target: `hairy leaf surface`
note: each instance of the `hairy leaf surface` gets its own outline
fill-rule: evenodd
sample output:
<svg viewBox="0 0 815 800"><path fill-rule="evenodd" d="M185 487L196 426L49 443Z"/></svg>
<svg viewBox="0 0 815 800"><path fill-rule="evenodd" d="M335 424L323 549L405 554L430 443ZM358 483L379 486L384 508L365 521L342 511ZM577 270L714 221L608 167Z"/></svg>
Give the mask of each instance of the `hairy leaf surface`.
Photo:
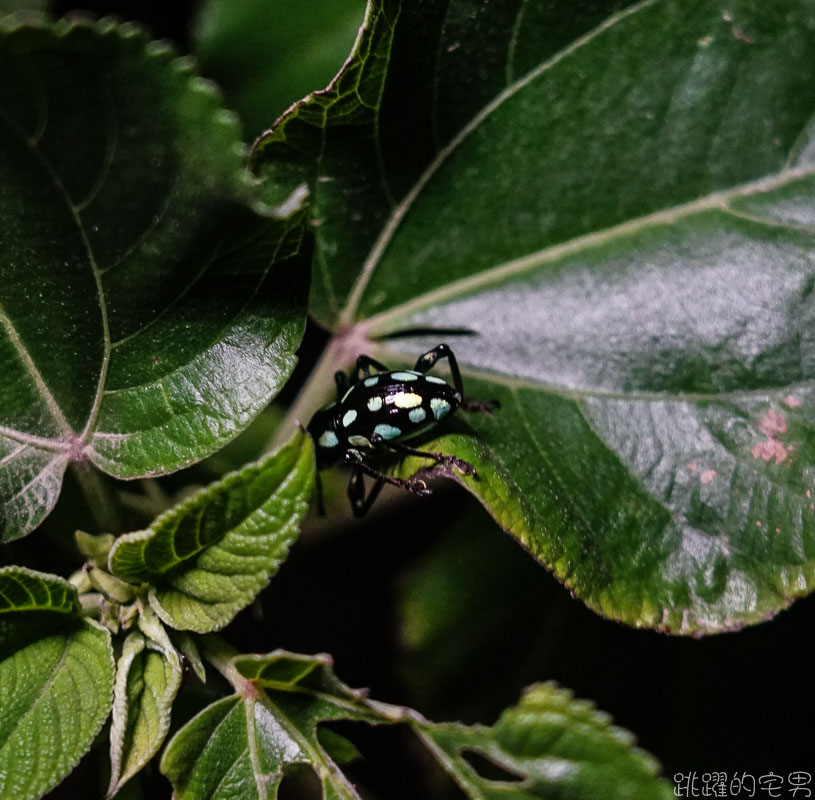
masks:
<svg viewBox="0 0 815 800"><path fill-rule="evenodd" d="M63 779L89 749L110 711L114 668L113 654L108 631L78 614L75 588L61 578L16 567L0 568L0 766L0 796L22 800L41 797Z"/></svg>
<svg viewBox="0 0 815 800"><path fill-rule="evenodd" d="M286 769L299 764L311 766L319 779L325 800L359 800L360 796L323 747L316 726L321 722L342 719L382 721L383 714L368 707L364 694L342 684L330 670L330 658L324 655L308 656L276 651L266 655L237 657L234 661L237 670L247 680L248 690L214 703L189 722L171 741L162 759L161 770L170 780L180 800L206 797L221 800L245 800L275 798Z"/></svg>
<svg viewBox="0 0 815 800"><path fill-rule="evenodd" d="M164 622L172 628L208 632L222 628L264 588L286 556L307 508L314 484L314 459L311 438L298 431L289 443L260 463L249 465L200 491L156 519L149 529L122 536L112 548L109 559L111 571L128 581L150 583L150 603Z"/></svg>

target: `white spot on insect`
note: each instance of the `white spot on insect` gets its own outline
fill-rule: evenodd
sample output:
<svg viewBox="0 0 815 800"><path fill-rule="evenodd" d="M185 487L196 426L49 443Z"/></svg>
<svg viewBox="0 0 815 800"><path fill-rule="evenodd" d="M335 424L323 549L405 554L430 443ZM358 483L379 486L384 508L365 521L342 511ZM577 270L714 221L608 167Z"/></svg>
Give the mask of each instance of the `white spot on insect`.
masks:
<svg viewBox="0 0 815 800"><path fill-rule="evenodd" d="M368 448L371 446L370 442L366 437L359 435L353 435L348 437L348 443L357 447L364 447Z"/></svg>
<svg viewBox="0 0 815 800"><path fill-rule="evenodd" d="M421 405L422 401L421 395L409 392L400 392L393 395L392 403L398 408L405 409L414 408Z"/></svg>
<svg viewBox="0 0 815 800"><path fill-rule="evenodd" d="M381 397L377 396L373 396L368 399L367 404L368 409L372 412L377 412L382 408L383 402Z"/></svg>
<svg viewBox="0 0 815 800"><path fill-rule="evenodd" d="M318 446L329 448L337 446L339 442L337 435L333 431L327 430L318 438Z"/></svg>
<svg viewBox="0 0 815 800"><path fill-rule="evenodd" d="M387 440L396 438L401 435L401 430L397 427L382 423L375 426L373 433Z"/></svg>
<svg viewBox="0 0 815 800"><path fill-rule="evenodd" d="M409 417L412 422L417 424L422 422L427 417L426 412L424 408L418 407L420 408L413 408L409 413Z"/></svg>
<svg viewBox="0 0 815 800"><path fill-rule="evenodd" d="M441 398L432 398L430 402L431 409L436 420L439 420L445 416L450 412L451 407L448 401Z"/></svg>
<svg viewBox="0 0 815 800"><path fill-rule="evenodd" d="M425 375L425 380L432 383L446 385L446 381L442 379L432 375Z"/></svg>
<svg viewBox="0 0 815 800"><path fill-rule="evenodd" d="M342 419L342 423L344 427L348 427L354 422L357 417L357 411L354 409L349 409L344 415Z"/></svg>
<svg viewBox="0 0 815 800"><path fill-rule="evenodd" d="M363 381L364 386L371 387L377 384L379 380L379 376L373 376L368 378Z"/></svg>
<svg viewBox="0 0 815 800"><path fill-rule="evenodd" d="M419 373L404 371L399 372L395 372L391 373L391 379L397 381L401 381L405 382L410 381L415 381L419 377Z"/></svg>

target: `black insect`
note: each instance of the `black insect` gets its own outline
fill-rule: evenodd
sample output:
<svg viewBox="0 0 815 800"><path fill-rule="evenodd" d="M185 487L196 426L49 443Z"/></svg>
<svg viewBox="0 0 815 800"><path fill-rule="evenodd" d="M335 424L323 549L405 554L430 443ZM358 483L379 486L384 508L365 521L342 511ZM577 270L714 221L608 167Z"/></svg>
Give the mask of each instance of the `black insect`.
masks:
<svg viewBox="0 0 815 800"><path fill-rule="evenodd" d="M321 469L343 460L354 467L347 491L354 514L360 517L366 514L386 482L420 495L430 494L430 490L424 480L412 478L407 480L388 476L373 467L369 461L386 452L424 457L440 465L457 468L462 474L477 476L475 468L467 462L454 456L414 449L403 442L432 428L459 408L490 412L490 404L465 400L461 376L454 354L446 344L441 344L420 356L412 370L392 370L366 355L360 355L350 376L342 372L334 373L339 399L314 414L307 428L316 443L317 465ZM440 377L426 374L440 359L447 359L452 375L453 387ZM373 477L376 482L366 496L363 474Z"/></svg>

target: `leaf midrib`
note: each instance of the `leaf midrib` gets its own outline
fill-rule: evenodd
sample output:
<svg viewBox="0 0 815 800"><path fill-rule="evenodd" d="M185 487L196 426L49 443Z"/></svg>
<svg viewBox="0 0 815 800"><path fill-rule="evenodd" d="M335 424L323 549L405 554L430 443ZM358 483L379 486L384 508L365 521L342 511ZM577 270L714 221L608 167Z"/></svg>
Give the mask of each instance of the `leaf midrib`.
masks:
<svg viewBox="0 0 815 800"><path fill-rule="evenodd" d="M73 202L62 179L50 161L38 146L46 127L44 123L42 130L37 132L36 138L30 137L4 112L0 109L0 119L15 136L21 141L50 177L54 187L68 209L83 243L96 288L103 334L103 356L93 403L85 425L81 433L75 432L65 416L60 406L30 354L5 308L0 303L0 322L19 357L32 379L49 413L65 439L79 439L83 444L87 443L98 418L104 394L104 388L110 361L111 343L108 313L101 273L80 215L81 206Z"/></svg>
<svg viewBox="0 0 815 800"><path fill-rule="evenodd" d="M597 26L572 42L500 92L486 105L438 152L433 160L392 212L364 262L359 275L350 292L339 318L340 328L351 327L366 289L396 231L416 200L436 173L463 142L497 109L507 100L567 57L622 20L662 0L640 0L642 1L609 17Z"/></svg>
<svg viewBox="0 0 815 800"><path fill-rule="evenodd" d="M794 230L813 230L801 226L732 209L729 205L732 200L772 191L796 180L815 176L815 164L783 170L778 173L741 184L733 188L716 192L618 224L602 230L591 232L483 270L476 274L447 284L364 320L358 324L369 338L381 337L394 332L402 320L424 309L488 288L508 279L531 272L542 266L607 243L619 237L628 236L657 225L670 225L690 216L707 211L717 210L733 217L773 227Z"/></svg>

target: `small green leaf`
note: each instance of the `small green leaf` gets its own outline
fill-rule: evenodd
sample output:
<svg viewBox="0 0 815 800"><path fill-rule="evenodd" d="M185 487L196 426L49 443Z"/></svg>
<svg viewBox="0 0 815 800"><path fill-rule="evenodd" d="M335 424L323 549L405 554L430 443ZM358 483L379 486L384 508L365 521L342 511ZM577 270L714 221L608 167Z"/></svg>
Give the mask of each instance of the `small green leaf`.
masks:
<svg viewBox="0 0 815 800"><path fill-rule="evenodd" d="M187 662L196 676L202 683L206 684L206 670L194 637L185 631L176 631L173 636L173 640L177 646L178 650Z"/></svg>
<svg viewBox="0 0 815 800"><path fill-rule="evenodd" d="M349 360L349 341L388 364L405 364L444 339L454 346L470 397L502 401L495 414L460 414L426 447L455 454L478 467L478 480L449 472L481 500L496 520L594 610L630 624L688 634L730 629L765 619L815 587L815 387L812 289L815 284L815 128L815 31L810 0L736 1L723 8L701 0L652 0L631 4L516 4L435 0L418 3L375 0L352 58L329 89L296 105L255 148L256 164L270 182L270 196L307 180L318 253L312 297L314 315L338 333L328 352ZM402 467L402 475L423 465L415 459ZM355 196L355 214L347 214L348 195Z"/></svg>
<svg viewBox="0 0 815 800"><path fill-rule="evenodd" d="M360 800L360 796L323 747L317 727L320 722L343 719L367 720L371 722L396 721L401 710L389 716L375 704L366 701L364 693L350 689L332 674L330 657L324 655L308 656L279 651L267 655L239 656L233 660L234 667L247 681L247 688L240 694L214 703L193 719L172 738L162 758L161 770L172 782L175 794L180 800L206 798L243 800L275 798L286 769L296 765L309 765L318 776L325 799ZM352 756L351 749L342 748L342 756Z"/></svg>
<svg viewBox="0 0 815 800"><path fill-rule="evenodd" d="M313 446L309 436L299 430L289 443L260 463L248 466L207 487L156 519L151 528L122 536L110 553L110 570L124 579L151 583L150 603L163 621L173 628L207 632L223 627L264 588L285 557L307 508L314 482Z"/></svg>
<svg viewBox="0 0 815 800"><path fill-rule="evenodd" d="M0 570L0 595L4 599L0 621L0 796L22 800L40 797L62 780L90 747L109 714L115 664L109 634L100 626L75 614L75 589L67 582L55 577L14 568Z"/></svg>
<svg viewBox="0 0 815 800"><path fill-rule="evenodd" d="M467 795L474 800L565 798L572 800L623 800L634 797L638 800L669 800L673 795L671 787L657 776L658 764L651 756L635 747L631 733L612 725L607 714L595 710L590 703L573 699L571 693L550 683L529 687L516 707L506 710L493 727L417 722L413 725L430 749ZM485 760L498 769L498 774L479 774ZM482 765L471 761L474 755L482 757Z"/></svg>
<svg viewBox="0 0 815 800"><path fill-rule="evenodd" d="M24 611L52 611L68 614L75 614L79 609L76 588L67 581L56 576L16 566L0 567L0 614Z"/></svg>
<svg viewBox="0 0 815 800"><path fill-rule="evenodd" d="M82 556L89 560L96 566L102 568L106 567L110 549L116 538L111 534L93 535L80 530L76 530L75 535L78 549Z"/></svg>
<svg viewBox="0 0 815 800"><path fill-rule="evenodd" d="M89 579L93 587L104 595L110 600L120 603L130 603L135 599L136 593L136 588L131 584L121 580L112 575L103 569L94 566L88 572Z"/></svg>
<svg viewBox="0 0 815 800"><path fill-rule="evenodd" d="M300 262L301 218L295 196L284 211L263 206L247 169L240 131L234 116L224 110L212 86L192 74L190 61L176 58L164 44L152 43L132 26L103 21L0 27L0 116L5 121L0 129L0 228L5 232L0 264L0 363L4 376L0 402L0 540L21 536L39 523L55 504L68 463L89 461L112 476L127 478L164 474L197 461L235 437L256 416L289 377L304 327L308 272Z"/></svg>
<svg viewBox="0 0 815 800"><path fill-rule="evenodd" d="M365 6L364 0L300 0L295 5L262 0L208 0L202 5L195 27L195 52L201 63L203 72L218 81L253 136L261 134L290 105L310 92L322 89L337 72L347 57L362 19Z"/></svg>
<svg viewBox="0 0 815 800"><path fill-rule="evenodd" d="M125 640L117 667L110 739L111 778L107 796L112 796L157 753L169 729L172 705L181 682L182 672L179 657L168 658L166 648L160 648L140 633L132 632Z"/></svg>

